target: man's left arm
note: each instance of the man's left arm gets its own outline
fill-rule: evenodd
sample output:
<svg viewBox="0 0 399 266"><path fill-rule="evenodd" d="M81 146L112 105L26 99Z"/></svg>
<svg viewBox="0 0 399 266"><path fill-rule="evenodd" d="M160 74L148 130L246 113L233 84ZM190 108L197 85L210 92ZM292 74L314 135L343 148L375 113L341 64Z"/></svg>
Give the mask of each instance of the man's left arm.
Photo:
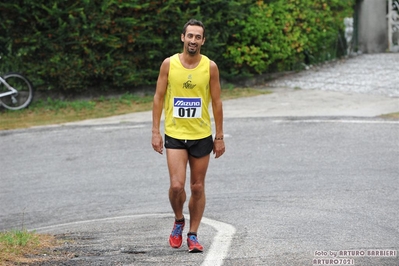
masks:
<svg viewBox="0 0 399 266"><path fill-rule="evenodd" d="M224 137L223 128L223 109L221 97L221 88L220 84L219 71L217 66L215 62L211 61L210 64L210 90L212 101L212 107L215 125L215 136L213 153L215 154L215 158L220 157L225 151Z"/></svg>

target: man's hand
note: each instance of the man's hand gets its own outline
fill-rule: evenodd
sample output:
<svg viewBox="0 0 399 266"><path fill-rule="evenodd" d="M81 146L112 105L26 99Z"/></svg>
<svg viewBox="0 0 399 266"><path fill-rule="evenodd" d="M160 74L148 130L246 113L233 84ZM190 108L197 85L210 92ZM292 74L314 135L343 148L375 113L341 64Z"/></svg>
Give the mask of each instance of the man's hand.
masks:
<svg viewBox="0 0 399 266"><path fill-rule="evenodd" d="M158 132L154 133L152 133L152 146L154 150L162 155L163 153L163 140L161 134Z"/></svg>
<svg viewBox="0 0 399 266"><path fill-rule="evenodd" d="M225 151L225 147L224 140L222 139L215 139L214 141L213 154L215 154L215 158L218 158L223 155Z"/></svg>

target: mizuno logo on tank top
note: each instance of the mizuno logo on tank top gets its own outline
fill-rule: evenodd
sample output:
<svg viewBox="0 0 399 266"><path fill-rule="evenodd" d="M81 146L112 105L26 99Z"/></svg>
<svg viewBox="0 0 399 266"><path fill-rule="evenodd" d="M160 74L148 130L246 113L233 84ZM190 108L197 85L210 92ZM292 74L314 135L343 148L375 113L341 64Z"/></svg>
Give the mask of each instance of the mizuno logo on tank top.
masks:
<svg viewBox="0 0 399 266"><path fill-rule="evenodd" d="M174 106L186 106L190 107L191 106L197 107L201 107L201 99L199 98L174 98Z"/></svg>

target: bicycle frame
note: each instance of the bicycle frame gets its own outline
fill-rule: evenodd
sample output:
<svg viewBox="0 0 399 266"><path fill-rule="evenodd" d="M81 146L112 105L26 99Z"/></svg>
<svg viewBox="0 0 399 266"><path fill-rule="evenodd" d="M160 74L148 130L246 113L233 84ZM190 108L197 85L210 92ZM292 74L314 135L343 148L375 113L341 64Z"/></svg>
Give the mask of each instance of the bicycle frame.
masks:
<svg viewBox="0 0 399 266"><path fill-rule="evenodd" d="M11 95L18 93L19 92L12 87L1 77L0 78L0 82L4 84L10 91L8 92L0 93L0 98Z"/></svg>

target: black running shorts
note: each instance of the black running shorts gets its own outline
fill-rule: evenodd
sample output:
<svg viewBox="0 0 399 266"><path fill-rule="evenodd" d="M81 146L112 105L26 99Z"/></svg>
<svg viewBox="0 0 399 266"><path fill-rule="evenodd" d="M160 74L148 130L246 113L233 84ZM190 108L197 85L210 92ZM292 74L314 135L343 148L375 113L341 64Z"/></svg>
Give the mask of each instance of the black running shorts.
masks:
<svg viewBox="0 0 399 266"><path fill-rule="evenodd" d="M181 140L173 138L167 135L165 135L165 148L170 149L186 149L191 156L198 158L200 158L209 154L210 154L213 149L213 140L212 135L209 136L205 138L197 140Z"/></svg>

